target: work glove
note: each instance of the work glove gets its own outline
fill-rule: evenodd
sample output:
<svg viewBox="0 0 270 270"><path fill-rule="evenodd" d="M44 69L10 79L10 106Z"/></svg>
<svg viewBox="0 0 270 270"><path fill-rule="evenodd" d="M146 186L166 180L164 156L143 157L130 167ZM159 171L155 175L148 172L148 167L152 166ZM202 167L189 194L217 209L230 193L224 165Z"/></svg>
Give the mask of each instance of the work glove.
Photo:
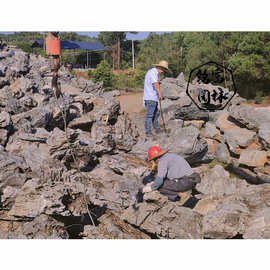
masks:
<svg viewBox="0 0 270 270"><path fill-rule="evenodd" d="M150 183L148 184L143 188L142 192L145 193L151 192L152 190Z"/></svg>

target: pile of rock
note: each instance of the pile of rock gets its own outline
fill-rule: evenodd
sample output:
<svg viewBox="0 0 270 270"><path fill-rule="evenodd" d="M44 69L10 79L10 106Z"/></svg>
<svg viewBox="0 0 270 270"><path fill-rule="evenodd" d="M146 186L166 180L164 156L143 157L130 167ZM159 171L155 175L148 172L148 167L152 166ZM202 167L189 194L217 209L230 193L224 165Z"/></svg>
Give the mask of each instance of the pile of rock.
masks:
<svg viewBox="0 0 270 270"><path fill-rule="evenodd" d="M49 62L40 56L29 55L19 49L6 46L0 50L1 65L0 90L1 94L0 107L0 168L0 228L6 228L1 233L1 238L61 238L80 237L105 238L114 237L129 238L136 237L144 238L148 236L127 224L123 225L123 231L118 226L122 221L116 215L113 219L118 225L109 224L103 216L103 234L97 230L93 236L88 232L84 232L84 227L93 226L87 211L93 212L92 217L97 226L101 210L105 208L105 217L112 210L110 215L114 215L128 206L134 198L140 184L140 176L145 170L145 165L138 166L128 159L128 153L136 143L139 135L135 124L131 121L126 113L121 111L119 102L115 102L113 98L104 97L103 84L76 78L62 67L59 73L59 80L63 96L56 100L51 88L51 80ZM137 237L125 232L127 227L132 233L137 232ZM11 222L14 226L13 233L9 229ZM73 223L80 224L79 229ZM65 133L65 124L67 128Z"/></svg>
<svg viewBox="0 0 270 270"><path fill-rule="evenodd" d="M186 95L186 83L181 75L176 79L168 78L162 81L161 89L166 97L163 105L167 128L170 134L158 135L152 142L140 140L134 148L135 152L141 152L154 143L173 152L178 153L190 160L192 156L198 161L217 165L210 169L208 164L202 164L193 168L202 176L202 181L195 187L198 194L194 196L199 200L192 210L180 207L175 203L169 202L157 192L147 194L143 203L137 205L136 209L130 207L123 213L123 219L148 233L153 234L159 238L270 238L270 224L269 220L270 177L269 140L270 128L269 121L270 107L262 108L255 108L245 104L245 100L237 95L224 110L215 112L200 111ZM179 78L181 78L181 86L179 86ZM201 145L207 147L197 147Z"/></svg>
<svg viewBox="0 0 270 270"><path fill-rule="evenodd" d="M242 104L245 100L238 96L233 98L226 110L210 113L198 110L185 93L187 83L181 73L177 78L167 78L162 81L161 88L166 98L162 104L168 134L162 134L153 139L146 139L142 131L144 126L138 127L120 107L113 97L119 95L119 91L105 92L102 83L96 84L89 80L76 78L65 69L61 67L59 79L63 96L56 100L51 88L50 68L47 59L25 53L19 49L2 46L0 50L0 183L0 238L132 238L270 238L270 220L269 216L270 188L269 180L270 172L269 152L270 143L269 108L252 108ZM146 163L147 149L154 144L173 152L179 153L187 159L201 176L202 180L196 187L195 201L190 208L180 206L175 202L171 202L157 191L144 195L143 202L138 202L136 195L142 184L142 179L148 176ZM216 159L219 165L212 166Z"/></svg>

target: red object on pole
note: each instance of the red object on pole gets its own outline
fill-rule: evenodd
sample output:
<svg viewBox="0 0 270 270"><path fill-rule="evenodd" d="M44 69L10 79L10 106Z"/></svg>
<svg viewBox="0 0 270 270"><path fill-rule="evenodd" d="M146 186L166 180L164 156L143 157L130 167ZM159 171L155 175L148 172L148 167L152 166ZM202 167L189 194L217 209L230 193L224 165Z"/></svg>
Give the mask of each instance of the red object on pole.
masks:
<svg viewBox="0 0 270 270"><path fill-rule="evenodd" d="M56 56L60 56L61 52L60 41L60 39L52 37L47 37L46 40L46 51L47 55Z"/></svg>

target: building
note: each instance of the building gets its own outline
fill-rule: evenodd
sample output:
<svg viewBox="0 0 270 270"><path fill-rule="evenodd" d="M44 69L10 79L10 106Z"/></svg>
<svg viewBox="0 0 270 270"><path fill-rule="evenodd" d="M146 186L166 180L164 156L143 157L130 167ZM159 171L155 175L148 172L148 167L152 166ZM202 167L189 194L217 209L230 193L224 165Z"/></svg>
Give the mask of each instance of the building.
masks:
<svg viewBox="0 0 270 270"><path fill-rule="evenodd" d="M109 49L105 47L100 43L98 42L92 42L70 41L65 41L61 40L60 43L61 48L62 52L62 55L77 55L77 61L76 63L68 63L73 65L73 67L92 68L96 68L96 66L105 58L106 52L110 50ZM45 48L44 41L45 40L37 40L30 46L33 48ZM79 60L80 63L78 63Z"/></svg>

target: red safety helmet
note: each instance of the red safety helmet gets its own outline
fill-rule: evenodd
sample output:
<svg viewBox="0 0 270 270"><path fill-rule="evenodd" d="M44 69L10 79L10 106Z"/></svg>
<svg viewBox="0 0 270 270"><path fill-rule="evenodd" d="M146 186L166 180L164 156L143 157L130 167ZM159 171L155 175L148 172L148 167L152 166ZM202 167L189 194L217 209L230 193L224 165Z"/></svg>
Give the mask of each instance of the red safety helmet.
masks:
<svg viewBox="0 0 270 270"><path fill-rule="evenodd" d="M160 147L156 146L153 146L149 148L148 153L148 160L150 161L155 159L159 157L168 152L168 151L165 150L164 152Z"/></svg>

